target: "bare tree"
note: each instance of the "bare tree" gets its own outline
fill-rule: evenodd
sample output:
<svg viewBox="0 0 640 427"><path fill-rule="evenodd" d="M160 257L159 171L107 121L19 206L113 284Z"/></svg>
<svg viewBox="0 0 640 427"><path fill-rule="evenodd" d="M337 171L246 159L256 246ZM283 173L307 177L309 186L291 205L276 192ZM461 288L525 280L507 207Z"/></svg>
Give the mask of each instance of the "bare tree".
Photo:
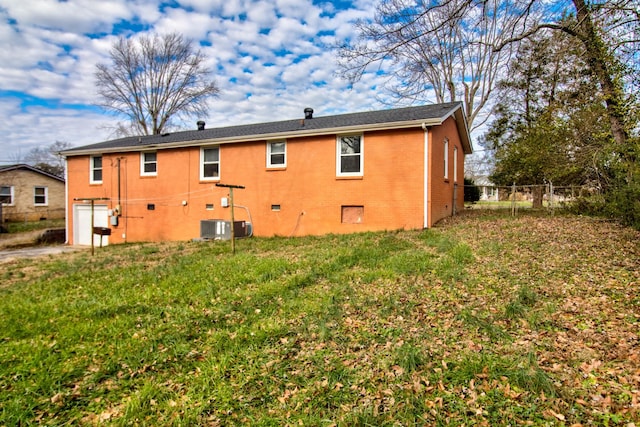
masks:
<svg viewBox="0 0 640 427"><path fill-rule="evenodd" d="M501 43L512 36L503 29L516 27L518 14L498 0L473 1L469 0L451 0L436 2L425 0L385 0L378 5L374 21L361 21L357 23L359 39L342 46L339 52L339 63L342 75L352 81L356 81L372 66L389 66L396 82L386 88L399 98L422 100L433 98L438 102L463 101L470 131L481 125L487 118L481 119L481 113L486 106L501 70L512 54L508 48L496 50L492 47Z"/></svg>
<svg viewBox="0 0 640 427"><path fill-rule="evenodd" d="M604 93L613 136L620 143L626 142L628 126L625 122L625 109L627 105L619 72L623 65L638 69L639 16L637 0L445 0L436 2L428 0L381 0L373 21L362 21L357 24L360 38L347 44L339 50L339 62L342 74L354 82L373 66L386 67L397 76L400 83L390 88L397 96L412 99L427 97L432 94L438 102L460 100L464 101L470 130L477 127L476 119L487 104L504 65L520 42L540 31L559 30L579 39L584 44L586 58ZM572 14L576 19L572 21L563 19Z"/></svg>
<svg viewBox="0 0 640 427"><path fill-rule="evenodd" d="M176 33L163 35L142 36L136 40L122 37L115 42L110 52L111 64L97 64L96 83L101 100L100 106L107 110L128 118L136 134L162 134L172 123L172 119L182 116L206 115L208 111L207 102L209 98L217 96L219 89L215 81L210 78L210 70L204 65L205 57L201 52L193 50L191 41Z"/></svg>
<svg viewBox="0 0 640 427"><path fill-rule="evenodd" d="M30 150L25 157L25 162L30 165L49 173L60 177L64 177L65 165L64 157L60 155L60 152L72 147L70 143L63 141L57 141L50 145L45 147L37 147Z"/></svg>

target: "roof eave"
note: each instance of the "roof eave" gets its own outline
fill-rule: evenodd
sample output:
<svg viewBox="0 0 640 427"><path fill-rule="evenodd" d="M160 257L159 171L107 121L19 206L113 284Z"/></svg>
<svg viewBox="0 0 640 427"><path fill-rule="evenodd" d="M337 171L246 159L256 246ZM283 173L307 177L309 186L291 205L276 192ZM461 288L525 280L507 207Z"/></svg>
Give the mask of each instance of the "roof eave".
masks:
<svg viewBox="0 0 640 427"><path fill-rule="evenodd" d="M40 174L45 176L59 181L63 183L65 182L64 178L60 177L27 164L19 164L15 165L12 165L5 168L0 169L0 172L7 172L16 170L21 169L26 169L32 172Z"/></svg>
<svg viewBox="0 0 640 427"><path fill-rule="evenodd" d="M465 114L461 104L460 107L453 111L452 113L455 114L455 119L464 153L467 154L472 154L473 150L469 131Z"/></svg>
<svg viewBox="0 0 640 427"><path fill-rule="evenodd" d="M188 141L181 141L172 143L150 144L143 144L101 149L67 150L61 153L65 157L96 154L102 154L128 152L135 152L154 149L169 149L195 147L207 145L236 143L278 139L295 138L333 134L338 134L354 132L379 131L427 126L434 126L442 124L448 116L442 117L389 123L362 125L344 126L340 127L280 132L247 135L234 137L214 138L210 138Z"/></svg>

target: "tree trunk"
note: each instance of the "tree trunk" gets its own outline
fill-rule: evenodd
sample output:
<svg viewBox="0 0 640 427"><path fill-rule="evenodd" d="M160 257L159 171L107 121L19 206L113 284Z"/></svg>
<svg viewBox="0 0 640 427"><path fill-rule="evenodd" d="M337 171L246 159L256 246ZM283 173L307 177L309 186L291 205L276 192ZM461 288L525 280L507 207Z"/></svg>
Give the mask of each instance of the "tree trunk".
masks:
<svg viewBox="0 0 640 427"><path fill-rule="evenodd" d="M533 201L532 208L535 209L541 209L543 206L543 201L544 187L540 186L534 186L532 189Z"/></svg>
<svg viewBox="0 0 640 427"><path fill-rule="evenodd" d="M591 13L585 1L586 0L572 0L576 10L576 15L580 28L581 38L586 50L588 62L592 71L596 77L604 94L612 135L616 143L621 147L625 145L628 138L628 134L624 122L624 97L622 88L615 82L613 73L611 70L609 54L601 37L597 32L592 19Z"/></svg>

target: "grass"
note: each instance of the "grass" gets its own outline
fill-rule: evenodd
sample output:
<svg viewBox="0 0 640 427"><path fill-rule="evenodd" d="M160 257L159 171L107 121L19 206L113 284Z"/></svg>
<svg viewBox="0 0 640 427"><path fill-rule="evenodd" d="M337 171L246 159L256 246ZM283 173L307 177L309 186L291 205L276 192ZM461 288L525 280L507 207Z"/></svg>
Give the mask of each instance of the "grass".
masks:
<svg viewBox="0 0 640 427"><path fill-rule="evenodd" d="M65 219L48 219L50 220L32 221L27 221L7 222L3 224L9 233L16 233L33 231L40 230L45 230L51 228L65 228Z"/></svg>
<svg viewBox="0 0 640 427"><path fill-rule="evenodd" d="M569 216L553 217L469 212L434 229L301 238L256 238L238 241L235 257L226 242L189 242L117 245L103 248L93 258L86 252L2 264L0 303L0 425L315 425L629 425L640 422L638 399L640 395L640 324L638 233L607 222Z"/></svg>

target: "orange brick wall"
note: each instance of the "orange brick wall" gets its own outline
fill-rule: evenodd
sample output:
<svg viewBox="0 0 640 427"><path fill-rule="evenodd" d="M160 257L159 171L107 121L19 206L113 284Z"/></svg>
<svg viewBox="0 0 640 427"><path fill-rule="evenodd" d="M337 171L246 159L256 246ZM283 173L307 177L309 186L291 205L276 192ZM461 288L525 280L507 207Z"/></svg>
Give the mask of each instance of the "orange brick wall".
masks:
<svg viewBox="0 0 640 427"><path fill-rule="evenodd" d="M454 190L457 183L456 211L460 213L464 208L464 151L459 139L455 121L451 117L441 126L432 128L430 135L430 158L429 173L431 177L429 184L428 205L429 225L433 225L438 221L453 214ZM449 141L448 148L448 179L445 179L444 166L444 141L446 137ZM454 147L457 147L457 177L454 177Z"/></svg>
<svg viewBox="0 0 640 427"><path fill-rule="evenodd" d="M235 220L250 220L242 206L249 208L254 232L256 236L272 236L313 235L392 229L414 229L423 227L423 188L424 130L418 128L399 131L369 132L363 135L364 175L360 178L336 178L336 135L287 139L287 168L272 170L266 168L266 141L220 145L220 183L242 185L246 188L234 190ZM68 157L69 219L69 234L73 229L73 208L74 198L109 197L108 205L111 210L118 204L117 175L117 158L120 158L121 204L122 212L118 226L112 226L111 243L130 241L186 240L199 237L201 219L230 219L230 209L221 207L219 201L230 193L227 188L216 187L215 182L199 180L200 147L157 150L158 172L156 177L140 177L140 153L103 154L103 184L89 186L89 156ZM341 224L341 206L365 206L362 224ZM435 186L440 200L447 189ZM280 205L280 211L272 211L272 205ZM156 205L154 210L147 210L148 203ZM206 210L206 204L213 204L213 210ZM462 171L462 161L458 169Z"/></svg>

